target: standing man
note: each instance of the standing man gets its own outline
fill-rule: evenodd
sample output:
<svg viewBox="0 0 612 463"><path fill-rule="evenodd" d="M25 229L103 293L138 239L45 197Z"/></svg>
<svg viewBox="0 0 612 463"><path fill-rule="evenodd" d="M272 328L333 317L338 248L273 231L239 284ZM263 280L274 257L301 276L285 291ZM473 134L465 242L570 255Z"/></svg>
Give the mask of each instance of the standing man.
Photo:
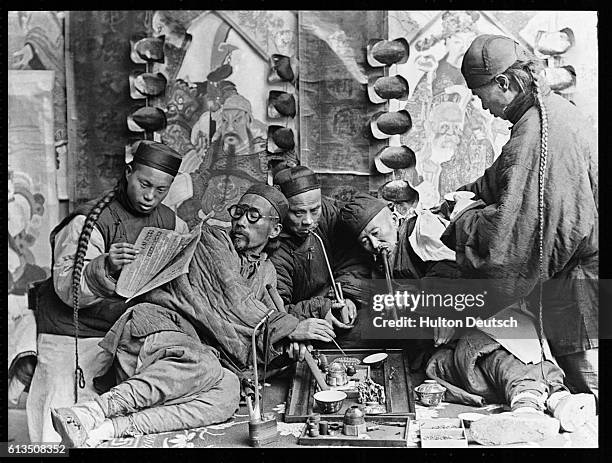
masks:
<svg viewBox="0 0 612 463"><path fill-rule="evenodd" d="M93 401L86 401L76 406L54 410L54 425L69 446L94 445L97 441L140 434L148 434L196 428L228 420L238 406L240 386L236 374L220 365L219 356L238 372L248 364L251 330L268 310L266 302L267 285L275 287L276 277L274 268L267 258L268 252L273 252L288 206L287 201L277 189L264 184L254 184L229 210L232 221L231 231L205 225L187 274L145 295L116 322L101 344L109 354L106 366L112 378L117 377L121 381ZM293 315L276 311L270 318L271 356L279 355L291 343L296 343L295 352L299 352L301 342L314 340L329 341L334 335L330 324L324 320L314 319L298 321Z"/></svg>
<svg viewBox="0 0 612 463"><path fill-rule="evenodd" d="M278 291L290 313L294 313L301 317L331 318L335 328L349 329L354 326L357 316L357 309L355 303L360 301L362 289L361 280L369 279L370 275L367 268L367 256L360 251L355 252L345 238L346 231L341 224L339 208L330 198L322 196L320 183L316 174L304 165L280 170L274 177L274 184L278 186L289 202L289 210L284 223L284 229L279 236L280 246L271 259L278 273ZM325 257L326 252L332 271L337 282L341 283L345 297L345 304L335 303L329 296L334 294ZM339 334L338 341L345 347L358 347L360 341L359 330ZM323 246L314 234L318 235L323 241ZM340 312L329 313L333 309Z"/></svg>
<svg viewBox="0 0 612 463"><path fill-rule="evenodd" d="M133 260L137 252L133 244L144 227L149 226L187 232L187 225L162 203L182 162L180 156L166 145L151 141L142 141L135 152L133 162L128 164L116 188L98 200L88 203L63 220L51 233L53 256L52 277L39 286L36 316L38 337L37 342L37 364L26 405L31 442L59 442L59 436L53 429L50 418L50 408L72 405L75 399L75 374L78 375L80 398L92 398L96 395L92 381L103 366L104 352L97 344L126 309L125 301L114 292L122 267ZM78 325L78 362L79 368L75 373L75 320ZM78 287L72 282L75 269L82 275ZM79 299L79 312L72 309L76 292Z"/></svg>
<svg viewBox="0 0 612 463"><path fill-rule="evenodd" d="M442 240L457 253L457 263L463 277L494 279L500 295L512 300L526 299L532 312L543 316L543 328L554 356L567 375L567 382L573 392L589 392L598 397L598 291L596 285L598 274L598 226L597 147L592 128L575 106L550 90L541 76L537 60L514 40L499 35L481 35L474 40L463 58L462 71L468 86L492 115L512 122L511 136L501 154L480 178L459 189L475 192L477 202L461 201L456 204L452 221ZM538 300L540 280L544 282L541 306Z"/></svg>

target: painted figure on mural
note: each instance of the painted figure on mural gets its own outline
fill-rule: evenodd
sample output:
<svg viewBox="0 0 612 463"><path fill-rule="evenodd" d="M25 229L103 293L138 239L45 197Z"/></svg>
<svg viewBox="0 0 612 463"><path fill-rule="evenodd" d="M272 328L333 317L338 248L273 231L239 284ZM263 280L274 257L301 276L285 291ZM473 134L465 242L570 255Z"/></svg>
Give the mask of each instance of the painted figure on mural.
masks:
<svg viewBox="0 0 612 463"><path fill-rule="evenodd" d="M440 17L441 32L432 34L415 42L415 49L419 55L415 60L417 67L424 73L417 84L412 97L421 99L420 104L423 130L426 134L421 138L422 148L417 156L417 170L419 178L414 179L423 207L430 207L438 203L444 194L478 177L480 172L494 161L494 136L491 129L492 117L484 114L480 104L474 102L460 70L463 55L478 32L477 22L481 15L473 11L445 11Z"/></svg>
<svg viewBox="0 0 612 463"><path fill-rule="evenodd" d="M159 66L159 71L165 73L171 86L164 102L168 111L168 126L161 134L163 140L183 155L183 164L165 203L190 223L205 215L212 215L211 221L219 225L229 225L228 206L242 195L252 183L265 181L268 168L266 146L267 126L258 119L265 116L265 101L258 101L263 91L266 62L252 50L235 29L219 15L209 11L200 13L194 12L156 11L152 18L153 35L165 37L167 53L164 64ZM273 37L281 45L286 47L292 40L286 33ZM259 81L252 78L259 73L263 78Z"/></svg>
<svg viewBox="0 0 612 463"><path fill-rule="evenodd" d="M40 267L36 262L36 258L31 249L39 235L39 230L44 212L45 197L39 193L33 193L33 183L29 175L23 172L8 170L8 201L7 205L8 219L8 259L9 281L9 294L25 295L29 283L46 278L49 273L49 268Z"/></svg>
<svg viewBox="0 0 612 463"><path fill-rule="evenodd" d="M55 142L60 143L67 140L66 119L64 45L63 24L64 16L63 12L47 11L18 11L9 13L9 28L11 32L11 40L18 38L20 43L13 43L9 50L18 49L12 53L12 59L8 69L21 70L50 70L55 72L55 79L53 93L54 108ZM14 31L16 26L19 32Z"/></svg>
<svg viewBox="0 0 612 463"><path fill-rule="evenodd" d="M445 96L458 95L458 97L450 100L439 102L432 107L424 124L426 139L425 145L417 155L417 169L423 181L416 188L419 192L422 206L427 208L439 203L442 196L441 185L441 175L443 171L443 166L456 156L461 144L461 138L464 132L465 111L468 98L468 88L455 85L446 88Z"/></svg>
<svg viewBox="0 0 612 463"><path fill-rule="evenodd" d="M201 199L201 209L206 213L214 212L212 219L221 222L229 221L227 210L232 201L236 200L254 183L264 181L267 174L266 125L253 118L250 101L237 93L228 97L221 105L219 123L214 134L211 139L211 143L203 164L207 167L192 175L194 183L203 182L208 184Z"/></svg>

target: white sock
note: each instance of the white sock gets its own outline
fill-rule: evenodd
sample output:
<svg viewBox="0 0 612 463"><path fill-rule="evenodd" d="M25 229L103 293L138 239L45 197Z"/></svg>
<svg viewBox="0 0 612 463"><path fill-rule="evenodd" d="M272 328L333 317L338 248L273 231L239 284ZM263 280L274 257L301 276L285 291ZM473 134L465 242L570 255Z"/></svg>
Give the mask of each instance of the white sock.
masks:
<svg viewBox="0 0 612 463"><path fill-rule="evenodd" d="M550 412L553 413L560 401L562 399L567 396L571 395L571 393L570 392L565 390L561 390L550 395L548 399L547 400L547 407Z"/></svg>
<svg viewBox="0 0 612 463"><path fill-rule="evenodd" d="M85 428L89 431L95 427L105 419L104 413L99 404L95 401L86 401L70 407L71 409L77 416Z"/></svg>
<svg viewBox="0 0 612 463"><path fill-rule="evenodd" d="M518 413L516 414L523 413L532 413L543 414L543 412L535 408L525 406L527 407L520 407L514 410L513 409L513 413Z"/></svg>
<svg viewBox="0 0 612 463"><path fill-rule="evenodd" d="M88 436L87 443L89 445L94 446L103 441L111 440L115 437L114 432L114 427L110 419L105 419L101 425L92 430L88 432Z"/></svg>

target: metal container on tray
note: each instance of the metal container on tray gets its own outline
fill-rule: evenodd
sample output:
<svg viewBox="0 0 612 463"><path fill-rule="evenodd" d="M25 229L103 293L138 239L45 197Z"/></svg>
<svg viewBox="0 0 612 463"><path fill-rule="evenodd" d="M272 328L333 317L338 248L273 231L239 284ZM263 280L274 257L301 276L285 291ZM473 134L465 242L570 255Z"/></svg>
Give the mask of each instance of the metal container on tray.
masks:
<svg viewBox="0 0 612 463"><path fill-rule="evenodd" d="M346 366L342 363L334 361L328 366L326 378L326 383L330 386L342 386L348 383L348 379L346 370Z"/></svg>
<svg viewBox="0 0 612 463"><path fill-rule="evenodd" d="M416 396L417 400L423 405L428 406L438 406L443 399L446 388L439 384L434 380L425 380L422 384L418 386L414 389Z"/></svg>

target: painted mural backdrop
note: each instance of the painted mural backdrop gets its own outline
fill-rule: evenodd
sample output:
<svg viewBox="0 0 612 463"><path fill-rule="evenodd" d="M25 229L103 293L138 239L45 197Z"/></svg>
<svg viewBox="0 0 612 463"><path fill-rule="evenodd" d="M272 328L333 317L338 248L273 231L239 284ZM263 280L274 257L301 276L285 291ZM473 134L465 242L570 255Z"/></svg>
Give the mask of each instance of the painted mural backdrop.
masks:
<svg viewBox="0 0 612 463"><path fill-rule="evenodd" d="M56 174L57 192L59 199L69 199L67 179L67 146L66 89L64 43L64 25L65 13L56 11L9 11L7 17L8 34L7 32L8 70L46 70L54 72L52 96L53 100L53 130L56 155Z"/></svg>
<svg viewBox="0 0 612 463"><path fill-rule="evenodd" d="M48 239L51 230L59 220L57 193L55 181L55 159L53 129L53 73L49 71L8 71L8 236L9 293L24 294L27 283L45 278L50 273L51 251Z"/></svg>
<svg viewBox="0 0 612 463"><path fill-rule="evenodd" d="M429 207L438 203L444 194L478 178L500 153L509 136L509 124L484 110L479 100L471 94L460 71L463 56L473 39L480 34L489 33L507 35L532 49L536 30L557 30L571 24L577 36L576 45L567 59L580 67L577 90L570 98L597 124L597 74L596 13L564 12L498 12L466 11L390 11L389 16L389 39L405 37L411 45L410 57L407 63L397 66L397 72L408 80L411 94L406 106L412 116L413 128L400 142L414 149L417 156L416 168L401 173L419 192L422 206Z"/></svg>
<svg viewBox="0 0 612 463"><path fill-rule="evenodd" d="M9 333L13 333L8 342L8 366L19 355L26 355L36 351L36 332L33 312L27 309L27 288L30 283L45 279L50 275L51 251L49 240L50 231L59 222L59 211L57 195L53 122L53 97L54 79L53 72L41 70L30 71L8 71L8 191L7 214L8 299L7 308Z"/></svg>
<svg viewBox="0 0 612 463"><path fill-rule="evenodd" d="M295 93L290 83L275 87L267 82L270 55L276 53L291 57L295 55L296 18L294 13L278 11L188 11L156 11L152 18L151 35L165 36L165 62L156 68L168 78L168 86L163 97L152 103L167 110L168 126L160 134L160 139L179 152L183 157L181 169L164 203L176 210L190 225L204 215L212 215L211 222L224 226L230 224L227 210L253 183L267 181L270 156L266 149L268 124L274 123L267 118L267 96L270 89L277 89ZM292 120L281 122L296 131Z"/></svg>

